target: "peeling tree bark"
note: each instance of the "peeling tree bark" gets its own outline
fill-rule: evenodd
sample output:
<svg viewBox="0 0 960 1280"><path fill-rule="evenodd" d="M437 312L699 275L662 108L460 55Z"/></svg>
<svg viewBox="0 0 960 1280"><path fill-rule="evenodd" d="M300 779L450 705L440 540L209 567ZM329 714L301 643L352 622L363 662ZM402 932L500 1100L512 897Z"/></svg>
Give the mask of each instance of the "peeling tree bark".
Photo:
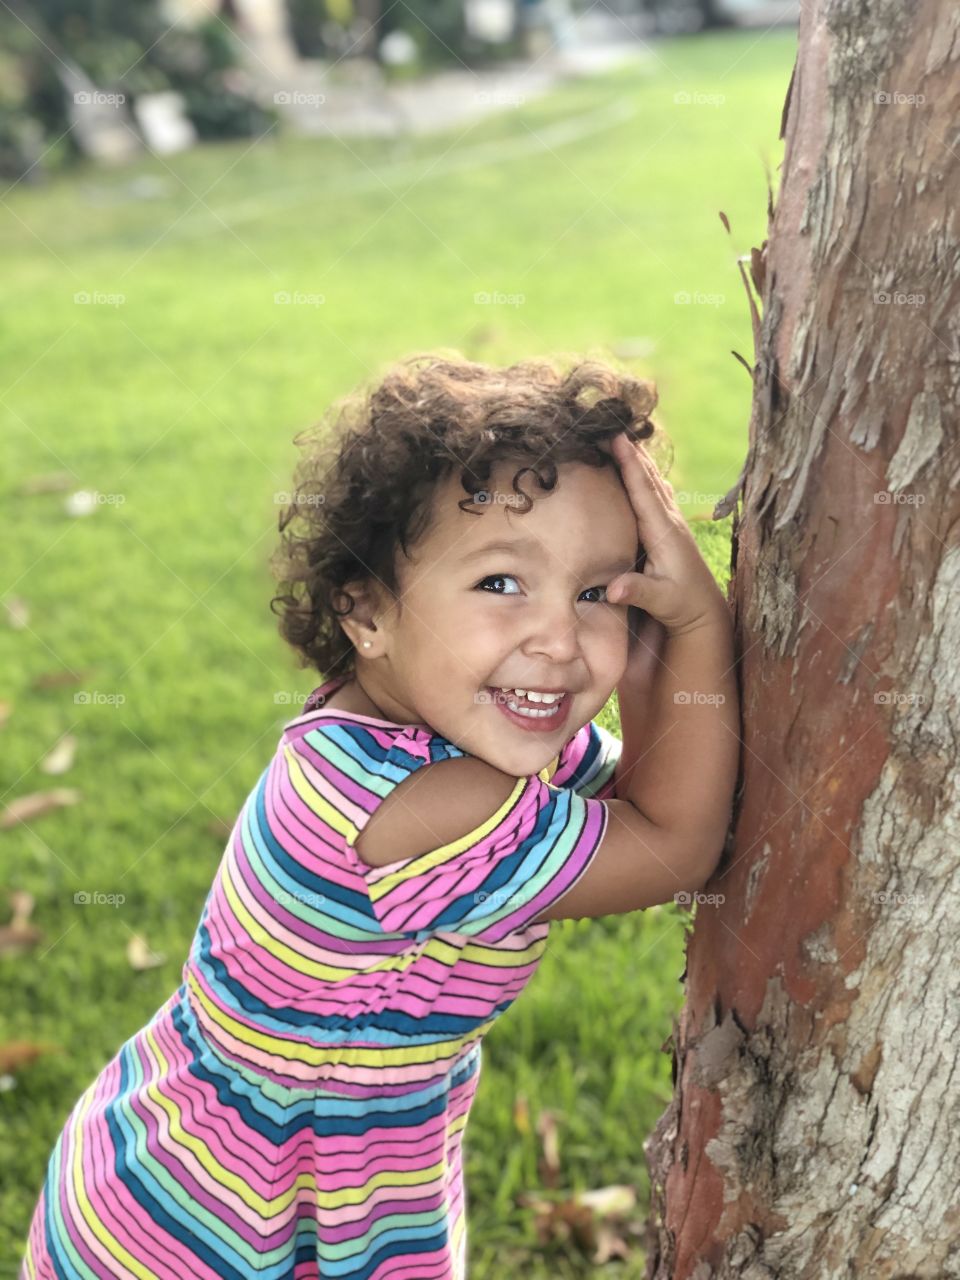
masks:
<svg viewBox="0 0 960 1280"><path fill-rule="evenodd" d="M740 510L734 521L732 593L743 700L742 783L727 851L706 892L726 895L720 907L701 903L687 948L686 1005L674 1033L675 1096L647 1145L654 1194L647 1277L668 1280L960 1277L960 891L960 793L957 746L960 729L960 395L960 248L960 13L954 0L812 0L802 8L797 61L787 107L782 181L765 251L753 259L764 315L757 322L753 404Z"/></svg>

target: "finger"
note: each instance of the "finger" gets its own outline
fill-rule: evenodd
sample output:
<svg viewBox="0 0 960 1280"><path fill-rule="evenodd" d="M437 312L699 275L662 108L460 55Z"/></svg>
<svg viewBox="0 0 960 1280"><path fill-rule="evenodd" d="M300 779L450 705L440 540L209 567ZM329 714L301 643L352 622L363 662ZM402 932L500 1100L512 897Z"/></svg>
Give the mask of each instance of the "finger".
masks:
<svg viewBox="0 0 960 1280"><path fill-rule="evenodd" d="M626 573L613 580L606 589L606 599L613 604L634 606L647 612L659 620L665 610L669 611L670 605L669 599L671 588L669 584L643 574Z"/></svg>
<svg viewBox="0 0 960 1280"><path fill-rule="evenodd" d="M621 447L626 457L636 459L641 462L648 477L665 502L668 507L674 507L672 486L665 480L649 453L639 441L630 441L626 435L616 437L623 442Z"/></svg>
<svg viewBox="0 0 960 1280"><path fill-rule="evenodd" d="M641 447L628 441L624 435L615 437L614 447L617 460L620 464L620 474L637 518L641 541L648 553L658 542L676 532L673 521L675 514L672 498L664 489L652 461Z"/></svg>

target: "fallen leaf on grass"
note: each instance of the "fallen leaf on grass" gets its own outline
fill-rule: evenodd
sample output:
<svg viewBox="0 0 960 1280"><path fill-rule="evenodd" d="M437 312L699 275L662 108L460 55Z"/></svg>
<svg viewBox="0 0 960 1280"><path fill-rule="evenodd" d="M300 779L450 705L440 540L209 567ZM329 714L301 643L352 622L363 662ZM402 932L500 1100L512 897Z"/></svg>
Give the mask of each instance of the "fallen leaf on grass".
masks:
<svg viewBox="0 0 960 1280"><path fill-rule="evenodd" d="M641 1221L630 1222L630 1217L636 1208L636 1189L631 1185L615 1185L595 1190L570 1193L559 1199L546 1199L536 1194L522 1194L517 1197L519 1203L533 1210L536 1235L541 1247L572 1243L589 1255L593 1265L601 1265L614 1257L628 1259L633 1249L626 1237L643 1235Z"/></svg>
<svg viewBox="0 0 960 1280"><path fill-rule="evenodd" d="M0 1072L11 1073L26 1065L40 1056L50 1053L63 1053L62 1046L48 1042L13 1041L5 1043L0 1043Z"/></svg>
<svg viewBox="0 0 960 1280"><path fill-rule="evenodd" d="M636 1188L631 1184L620 1184L576 1193L577 1200L591 1209L596 1216L602 1219L628 1216L636 1206Z"/></svg>
<svg viewBox="0 0 960 1280"><path fill-rule="evenodd" d="M77 738L73 735L68 733L61 736L54 746L43 759L40 764L41 770L49 774L59 775L65 773L72 767L77 746Z"/></svg>
<svg viewBox="0 0 960 1280"><path fill-rule="evenodd" d="M33 689L46 689L84 682L93 674L92 669L88 668L78 672L66 670L42 673L34 679L32 685Z"/></svg>
<svg viewBox="0 0 960 1280"><path fill-rule="evenodd" d="M540 1113L537 1122L537 1131L541 1138L543 1146L543 1153L539 1163L539 1172L544 1185L550 1188L555 1188L559 1185L560 1165L558 1132L555 1118L552 1112L545 1110Z"/></svg>
<svg viewBox="0 0 960 1280"><path fill-rule="evenodd" d="M22 597L13 597L3 602L8 624L13 630L22 630L26 628L29 622L30 612L27 602Z"/></svg>
<svg viewBox="0 0 960 1280"><path fill-rule="evenodd" d="M526 1096L521 1094L515 1098L513 1110L513 1118L515 1126L519 1133L524 1136L528 1135L531 1131L529 1105Z"/></svg>
<svg viewBox="0 0 960 1280"><path fill-rule="evenodd" d="M165 954L152 952L144 938L138 934L132 934L127 944L127 957L131 967L137 970L145 970L162 964L166 958Z"/></svg>
<svg viewBox="0 0 960 1280"><path fill-rule="evenodd" d="M81 798L80 790L69 788L53 788L47 791L34 793L19 797L7 805L0 816L0 829L7 829L21 822L40 816L53 809L78 803Z"/></svg>
<svg viewBox="0 0 960 1280"><path fill-rule="evenodd" d="M0 954L16 953L22 948L36 945L44 936L41 929L28 923L35 901L34 897L28 891L16 890L9 893L12 911L10 923L0 926Z"/></svg>
<svg viewBox="0 0 960 1280"><path fill-rule="evenodd" d="M73 487L75 480L73 474L67 471L58 471L38 475L25 480L20 487L20 494L30 495L64 491Z"/></svg>
<svg viewBox="0 0 960 1280"><path fill-rule="evenodd" d="M633 1249L627 1237L643 1238L644 1222L630 1220L637 1207L636 1188L630 1184L609 1186L592 1190L571 1192L559 1189L560 1169L558 1130L554 1114L546 1109L538 1117L536 1127L544 1149L538 1166L545 1190L517 1195L517 1203L533 1210L535 1231L541 1247L572 1243L589 1256L594 1266L602 1265L613 1258L628 1259ZM514 1120L520 1132L529 1132L529 1117L526 1099L520 1096L514 1104Z"/></svg>

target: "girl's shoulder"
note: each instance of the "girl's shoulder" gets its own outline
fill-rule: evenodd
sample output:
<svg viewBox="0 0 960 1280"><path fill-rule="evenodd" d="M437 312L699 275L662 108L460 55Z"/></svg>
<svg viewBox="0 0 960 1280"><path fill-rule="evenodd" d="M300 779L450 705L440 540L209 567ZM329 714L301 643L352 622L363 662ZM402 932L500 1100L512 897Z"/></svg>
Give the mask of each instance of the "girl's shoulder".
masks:
<svg viewBox="0 0 960 1280"><path fill-rule="evenodd" d="M387 932L454 931L497 943L519 929L546 926L542 914L583 875L603 836L607 818L601 787L613 768L615 739L592 721L581 727L542 771L527 778L506 778L426 725L399 725L330 706L303 713L285 726L272 793L285 810L287 826L297 839L327 850L335 846L369 897L373 915ZM411 775L443 759L451 762L425 772L410 793Z"/></svg>
<svg viewBox="0 0 960 1280"><path fill-rule="evenodd" d="M317 703L317 696L327 685L311 694L305 710L283 726L281 745L297 743L321 750L327 745L361 761L367 766L400 760L413 764L469 756L467 752L430 726L423 724L400 724L337 706L330 700ZM566 742L559 753L538 772L537 778L556 787L572 788L584 795L606 795L610 790L614 770L622 748L621 740L593 719L580 727Z"/></svg>
<svg viewBox="0 0 960 1280"><path fill-rule="evenodd" d="M309 745L338 744L346 750L360 752L371 759L397 752L404 752L427 759L466 756L466 752L429 726L418 724L401 724L331 706L305 712L284 724L281 739L283 744L303 742Z"/></svg>

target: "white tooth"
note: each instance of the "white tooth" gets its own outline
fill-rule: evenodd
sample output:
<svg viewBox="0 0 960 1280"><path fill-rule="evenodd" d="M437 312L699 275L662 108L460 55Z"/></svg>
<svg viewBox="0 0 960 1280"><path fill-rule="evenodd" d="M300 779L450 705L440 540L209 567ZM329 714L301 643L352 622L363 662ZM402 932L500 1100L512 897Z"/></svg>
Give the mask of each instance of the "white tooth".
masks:
<svg viewBox="0 0 960 1280"><path fill-rule="evenodd" d="M544 695L537 691L531 690L526 694L530 701L539 702L544 701Z"/></svg>
<svg viewBox="0 0 960 1280"><path fill-rule="evenodd" d="M517 688L512 691L519 697L523 697L527 695L527 690Z"/></svg>

